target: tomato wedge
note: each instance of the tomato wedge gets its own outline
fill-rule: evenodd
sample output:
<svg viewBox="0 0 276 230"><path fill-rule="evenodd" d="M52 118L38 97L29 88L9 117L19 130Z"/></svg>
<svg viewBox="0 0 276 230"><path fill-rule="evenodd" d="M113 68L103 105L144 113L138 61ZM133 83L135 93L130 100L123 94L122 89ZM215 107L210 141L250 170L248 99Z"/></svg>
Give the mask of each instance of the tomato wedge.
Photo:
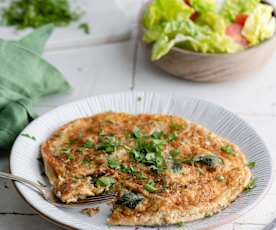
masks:
<svg viewBox="0 0 276 230"><path fill-rule="evenodd" d="M246 39L242 36L241 32L243 27L242 25L237 23L234 23L227 26L225 33L235 41L241 45L245 47L249 46L248 45L248 43Z"/></svg>
<svg viewBox="0 0 276 230"><path fill-rule="evenodd" d="M236 23L242 26L243 27L248 17L248 15L244 14L241 14L237 15L235 19L235 23Z"/></svg>

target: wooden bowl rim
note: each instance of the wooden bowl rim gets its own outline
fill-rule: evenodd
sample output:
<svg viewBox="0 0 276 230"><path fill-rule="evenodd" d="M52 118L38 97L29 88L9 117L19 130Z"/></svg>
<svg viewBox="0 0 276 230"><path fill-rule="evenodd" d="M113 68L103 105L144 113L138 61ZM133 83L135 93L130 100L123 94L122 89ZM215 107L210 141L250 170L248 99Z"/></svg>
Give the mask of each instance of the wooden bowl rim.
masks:
<svg viewBox="0 0 276 230"><path fill-rule="evenodd" d="M259 49L267 43L273 41L271 40L276 40L276 28L273 35L273 36L265 40L258 44L240 51L239 51L232 53L203 53L185 49L180 48L176 47L170 48L172 49L168 52L173 51L174 51L179 53L192 55L196 56L207 57L221 57L236 56L246 52L248 53L255 50ZM151 0L148 2L142 7L139 19L139 24L142 29L140 32L144 33L146 29L144 28L142 20L144 13L148 6L153 0ZM273 7L273 13L272 17L274 17L276 21L276 5L274 5L271 1L267 0L262 0L261 2L265 4L269 5ZM146 44L143 40L142 42ZM150 45L152 44L150 43L149 43Z"/></svg>

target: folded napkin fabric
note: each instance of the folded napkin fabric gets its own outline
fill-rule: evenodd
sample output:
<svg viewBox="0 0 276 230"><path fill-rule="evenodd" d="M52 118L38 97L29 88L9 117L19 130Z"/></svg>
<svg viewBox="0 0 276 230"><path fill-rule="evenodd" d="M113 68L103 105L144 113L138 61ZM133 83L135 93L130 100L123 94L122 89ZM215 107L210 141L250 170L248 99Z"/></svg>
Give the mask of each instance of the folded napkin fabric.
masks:
<svg viewBox="0 0 276 230"><path fill-rule="evenodd" d="M0 149L6 149L10 147L17 136L28 123L36 116L32 111L32 104L38 99L43 96L68 90L70 89L68 82L64 80L62 73L57 70L54 66L50 64L41 57L44 47L53 30L53 25L47 25L34 31L22 39L17 41L8 41L0 39Z"/></svg>

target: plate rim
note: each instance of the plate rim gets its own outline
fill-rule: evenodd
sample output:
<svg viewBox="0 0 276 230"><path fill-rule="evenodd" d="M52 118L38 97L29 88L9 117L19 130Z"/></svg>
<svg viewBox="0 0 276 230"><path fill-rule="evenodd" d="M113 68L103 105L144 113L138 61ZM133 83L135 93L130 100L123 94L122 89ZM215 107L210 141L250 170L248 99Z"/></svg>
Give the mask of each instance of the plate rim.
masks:
<svg viewBox="0 0 276 230"><path fill-rule="evenodd" d="M104 93L90 96L80 99L65 103L60 105L55 108L48 111L32 121L22 130L15 140L10 152L9 163L9 170L11 174L13 170L12 167L12 162L14 151L15 144L27 128L34 122L38 122L37 120L43 119L43 117L53 112L61 109L67 107L72 106L75 104L79 104L93 98L102 97L106 97L124 95L130 96L131 95L140 95L154 94L160 96L164 95L171 96L182 97L188 100L201 101L207 104L221 109L225 111L233 116L237 118L250 128L253 133L257 136L263 147L268 154L267 155L270 161L269 175L268 182L266 187L256 200L250 204L246 207L241 209L236 213L231 215L227 218L222 219L216 223L209 223L207 227L197 228L198 229L212 229L232 222L244 215L251 210L261 202L265 197L271 188L275 174L273 172L274 162L272 159L271 152L263 139L251 125L245 120L235 113L223 106L198 97L194 97L188 96L182 93L165 92L149 91L135 91L124 91L112 93ZM41 217L46 220L58 226L62 227L66 229L78 229L78 228L71 226L51 217L49 217L46 213L42 212L32 205L25 197L23 193L18 186L18 182L13 182L14 187L20 196L28 205L33 210ZM164 228L164 226L160 226L158 227Z"/></svg>

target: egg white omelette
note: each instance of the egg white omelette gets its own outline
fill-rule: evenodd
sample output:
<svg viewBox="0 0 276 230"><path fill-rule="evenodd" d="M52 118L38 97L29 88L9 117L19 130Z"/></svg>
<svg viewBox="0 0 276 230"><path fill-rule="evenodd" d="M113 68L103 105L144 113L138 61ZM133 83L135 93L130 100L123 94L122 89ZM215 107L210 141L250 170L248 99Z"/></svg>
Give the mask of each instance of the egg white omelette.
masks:
<svg viewBox="0 0 276 230"><path fill-rule="evenodd" d="M199 125L180 117L172 115L161 115L143 114L135 115L124 113L107 112L88 117L75 120L58 129L51 137L42 144L41 151L47 175L54 188L56 196L65 203L72 203L84 198L114 191L119 196L113 203L113 210L107 223L113 225L158 225L182 223L210 216L222 210L237 198L249 185L252 176L245 155L240 151L239 147Z"/></svg>

